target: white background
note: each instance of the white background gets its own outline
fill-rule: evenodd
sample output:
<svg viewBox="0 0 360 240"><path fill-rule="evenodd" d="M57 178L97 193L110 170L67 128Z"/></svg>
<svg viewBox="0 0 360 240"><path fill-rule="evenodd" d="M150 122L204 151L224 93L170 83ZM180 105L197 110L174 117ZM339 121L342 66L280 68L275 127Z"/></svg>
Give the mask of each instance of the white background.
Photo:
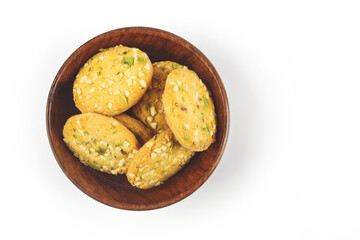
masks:
<svg viewBox="0 0 360 240"><path fill-rule="evenodd" d="M1 130L2 134L0 216L0 239L122 239L348 239L360 239L360 93L360 1L319 1L315 0L287 1L167 1L73 1L7 1L2 3L0 16L1 32ZM120 210L103 205L85 195L70 182L57 164L49 147L45 125L45 110L48 91L57 72L68 56L83 43L99 34L110 30L129 26L150 26L170 31L186 39L199 48L212 62L222 78L228 94L231 111L231 129L226 151L219 165L208 181L192 195L177 204L158 210L139 212Z"/></svg>

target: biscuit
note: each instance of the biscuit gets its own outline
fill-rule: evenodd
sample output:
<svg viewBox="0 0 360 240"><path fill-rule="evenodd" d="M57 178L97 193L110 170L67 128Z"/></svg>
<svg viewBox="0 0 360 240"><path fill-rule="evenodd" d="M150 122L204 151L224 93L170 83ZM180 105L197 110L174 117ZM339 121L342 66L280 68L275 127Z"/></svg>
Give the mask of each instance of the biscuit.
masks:
<svg viewBox="0 0 360 240"><path fill-rule="evenodd" d="M194 71L186 69L175 69L167 77L165 89L162 99L167 123L181 145L193 151L204 151L215 141L216 125L214 104L206 87Z"/></svg>
<svg viewBox="0 0 360 240"><path fill-rule="evenodd" d="M194 152L183 147L176 141L173 134L170 129L167 129L150 140L136 153L133 159L130 163L127 174L128 181L134 186L139 188L146 189L162 184L166 180L178 172L188 162L195 152Z"/></svg>
<svg viewBox="0 0 360 240"><path fill-rule="evenodd" d="M94 113L86 113L82 114L76 115L68 119L63 130L64 141L77 158L84 164L100 171L116 175L120 173L125 173L127 170L129 162L140 147L140 146L134 134L118 121L113 118Z"/></svg>
<svg viewBox="0 0 360 240"><path fill-rule="evenodd" d="M123 113L124 114L117 115L113 117L126 127L133 133L140 143L142 145L152 138L154 134L153 134L152 130L148 128L142 123L136 119L129 116Z"/></svg>
<svg viewBox="0 0 360 240"><path fill-rule="evenodd" d="M76 107L83 113L89 112L100 113L105 115L112 116L122 113L139 101L146 91L151 81L153 72L152 65L147 55L143 52L136 48L131 48L119 45L108 49L100 49L100 52L96 54L88 60L80 70L74 82L73 89L73 95Z"/></svg>
<svg viewBox="0 0 360 240"><path fill-rule="evenodd" d="M163 111L162 97L165 87L166 78L172 70L184 67L177 63L169 61L163 61L159 62L153 63L153 75L151 83L147 91L139 102L132 108L131 107L132 115L146 124L158 133L168 128Z"/></svg>

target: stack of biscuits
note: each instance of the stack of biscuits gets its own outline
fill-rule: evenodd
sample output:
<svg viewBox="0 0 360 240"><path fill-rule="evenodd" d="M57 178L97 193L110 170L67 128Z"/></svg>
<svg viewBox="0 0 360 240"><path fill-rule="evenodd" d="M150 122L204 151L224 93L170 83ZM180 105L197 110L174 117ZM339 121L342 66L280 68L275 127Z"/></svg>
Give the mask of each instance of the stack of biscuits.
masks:
<svg viewBox="0 0 360 240"><path fill-rule="evenodd" d="M197 152L206 150L215 141L216 127L215 108L209 92L195 72L180 64L168 61L158 62L152 64L147 54L136 48L131 48L120 45L106 49L102 49L85 63L76 77L73 87L73 93L75 105L82 113L68 119L63 129L64 141L77 158L84 164L102 172L115 175L120 174L126 174L128 180L133 186L143 189L147 189L161 184L180 170L190 159Z"/></svg>

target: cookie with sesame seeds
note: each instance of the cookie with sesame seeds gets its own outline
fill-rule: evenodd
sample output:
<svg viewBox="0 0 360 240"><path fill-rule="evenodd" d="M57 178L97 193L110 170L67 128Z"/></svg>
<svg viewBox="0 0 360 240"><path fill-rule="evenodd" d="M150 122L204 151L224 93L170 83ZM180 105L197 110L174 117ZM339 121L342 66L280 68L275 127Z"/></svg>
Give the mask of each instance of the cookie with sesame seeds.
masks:
<svg viewBox="0 0 360 240"><path fill-rule="evenodd" d="M124 125L126 127L133 133L140 143L142 145L152 138L154 134L152 130L148 128L142 123L136 119L129 116L123 113L122 114L114 116L114 118Z"/></svg>
<svg viewBox="0 0 360 240"><path fill-rule="evenodd" d="M115 175L126 172L130 161L140 147L140 145L133 133L118 121L113 118L94 113L86 113L73 116L67 120L63 129L64 141L77 158L84 164L100 171Z"/></svg>
<svg viewBox="0 0 360 240"><path fill-rule="evenodd" d="M120 45L106 49L100 49L100 52L91 57L80 70L74 82L73 89L73 94L76 107L83 113L92 112L112 116L122 113L137 103L146 91L151 81L153 69L147 54L136 48L131 48Z"/></svg>
<svg viewBox="0 0 360 240"><path fill-rule="evenodd" d="M178 172L183 166L187 164L195 152L181 146L175 139L171 130L167 129L157 135L155 135L153 139L149 140L135 155L129 166L128 171L126 174L129 182L134 186L143 189L147 189L161 184L166 180Z"/></svg>
<svg viewBox="0 0 360 240"><path fill-rule="evenodd" d="M201 80L195 72L187 69L176 69L168 75L164 92L162 99L164 108L165 117L168 125L181 145L193 151L205 151L215 140L216 127L215 110L214 105L209 92Z"/></svg>
<svg viewBox="0 0 360 240"><path fill-rule="evenodd" d="M157 132L160 132L165 129L169 128L166 122L164 113L163 112L162 95L164 91L166 79L170 72L175 69L182 68L185 67L175 62L167 61L162 61L160 62L153 63L153 74L151 83L147 91L139 102L131 108L132 115L149 126L151 128Z"/></svg>

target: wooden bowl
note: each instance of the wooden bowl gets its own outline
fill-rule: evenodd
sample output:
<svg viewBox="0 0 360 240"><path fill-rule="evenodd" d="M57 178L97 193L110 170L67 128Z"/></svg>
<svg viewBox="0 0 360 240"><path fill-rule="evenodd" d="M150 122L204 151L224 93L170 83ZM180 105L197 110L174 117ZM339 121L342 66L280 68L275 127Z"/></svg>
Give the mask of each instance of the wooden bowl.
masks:
<svg viewBox="0 0 360 240"><path fill-rule="evenodd" d="M59 165L70 180L81 190L89 196L107 205L118 208L133 210L146 210L164 207L180 201L195 191L207 180L218 164L223 154L228 137L229 125L229 111L227 95L220 77L211 63L198 49L185 40L171 33L157 29L142 27L133 27L129 28L123 28L107 32L92 39L81 46L65 61L56 76L49 92L46 116L48 137L52 150ZM67 119L73 115L80 113L74 104L72 90L74 79L82 65L102 48L108 48L120 44L131 47L136 47L147 53L152 62L167 60L174 61L187 66L196 72L211 92L217 115L217 125L216 142L206 151L197 153L183 169L160 186L145 190L132 187L127 180L125 175L115 176L97 171L80 163L78 159L74 157L63 141L62 129Z"/></svg>

